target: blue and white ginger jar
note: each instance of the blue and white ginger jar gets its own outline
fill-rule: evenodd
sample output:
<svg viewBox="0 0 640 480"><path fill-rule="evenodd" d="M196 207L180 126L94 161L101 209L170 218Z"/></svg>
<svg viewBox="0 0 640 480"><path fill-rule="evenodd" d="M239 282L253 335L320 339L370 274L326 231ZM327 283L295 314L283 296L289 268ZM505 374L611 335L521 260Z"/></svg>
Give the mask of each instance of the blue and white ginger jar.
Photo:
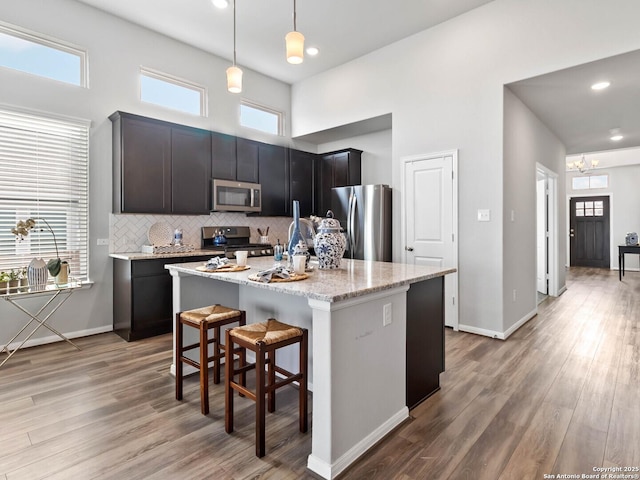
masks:
<svg viewBox="0 0 640 480"><path fill-rule="evenodd" d="M326 218L321 221L316 235L314 241L314 247L315 253L318 259L320 269L336 269L340 268L340 264L346 248L346 240L344 235L341 230L340 222L333 218L333 213L329 211Z"/></svg>

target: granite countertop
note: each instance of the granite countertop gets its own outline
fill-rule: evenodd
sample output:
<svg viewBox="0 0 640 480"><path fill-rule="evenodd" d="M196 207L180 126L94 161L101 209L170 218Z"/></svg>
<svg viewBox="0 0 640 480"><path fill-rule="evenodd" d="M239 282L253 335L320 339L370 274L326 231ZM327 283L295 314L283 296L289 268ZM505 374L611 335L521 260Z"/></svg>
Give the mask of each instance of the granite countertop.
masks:
<svg viewBox="0 0 640 480"><path fill-rule="evenodd" d="M312 261L310 265L314 268L307 279L294 282L263 283L249 280L248 275L274 266L273 257L249 257L247 264L251 269L239 272L228 272L212 273L197 271L196 267L204 264L200 262L191 262L165 266L169 271L197 276L270 290L277 292L305 297L322 301L335 302L390 289L446 275L455 272L456 268L444 268L398 263L342 259L341 269L329 270L319 270L316 263Z"/></svg>
<svg viewBox="0 0 640 480"><path fill-rule="evenodd" d="M212 257L224 253L223 251L217 252L213 250L207 250L197 249L189 252L171 253L160 254L137 252L116 252L108 254L110 257L123 260L144 260L168 258L203 256L210 256Z"/></svg>

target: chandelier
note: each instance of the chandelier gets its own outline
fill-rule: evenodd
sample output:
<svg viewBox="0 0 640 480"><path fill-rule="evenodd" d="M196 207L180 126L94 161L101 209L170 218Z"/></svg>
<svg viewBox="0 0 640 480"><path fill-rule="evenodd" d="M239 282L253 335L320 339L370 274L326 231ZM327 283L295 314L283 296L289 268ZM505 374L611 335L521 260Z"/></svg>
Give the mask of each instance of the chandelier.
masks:
<svg viewBox="0 0 640 480"><path fill-rule="evenodd" d="M567 168L570 170L577 170L581 173L584 173L588 171L597 167L600 161L593 159L587 162L585 159L585 155L583 154L580 160L575 161L567 163Z"/></svg>

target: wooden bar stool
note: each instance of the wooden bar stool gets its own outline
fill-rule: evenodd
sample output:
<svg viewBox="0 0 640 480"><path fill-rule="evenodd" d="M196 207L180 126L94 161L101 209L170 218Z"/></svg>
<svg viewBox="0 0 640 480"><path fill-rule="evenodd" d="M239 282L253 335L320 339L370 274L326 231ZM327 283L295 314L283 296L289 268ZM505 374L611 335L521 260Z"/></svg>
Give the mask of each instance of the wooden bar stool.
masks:
<svg viewBox="0 0 640 480"><path fill-rule="evenodd" d="M275 412L275 390L295 381L299 381L299 428L302 433L306 432L308 427L307 388L308 335L307 329L291 326L272 319L265 322L232 328L226 331L225 385L225 428L227 433L233 432L233 389L256 402L256 455L262 458L265 454L265 396L267 396L269 412ZM280 348L299 342L299 373L294 374L276 365L276 351ZM255 364L246 364L244 356L239 359L239 367L235 367L232 354L235 344L254 352L256 357ZM244 387L244 374L251 369L256 369L256 384L255 393ZM285 375L284 379L276 381L276 372ZM236 375L240 375L240 384L235 381ZM268 371L265 375L265 365Z"/></svg>
<svg viewBox="0 0 640 480"><path fill-rule="evenodd" d="M226 347L220 343L220 327L237 322L241 326L246 325L246 312L217 304L214 305L176 313L176 333L175 337L176 359L176 400L182 400L183 394L183 362L198 369L200 374L200 385L201 407L202 414L207 415L209 411L208 378L208 368L209 362L213 361L213 382L217 385L220 381L220 360L225 357ZM199 330L199 342L183 347L183 329L185 325ZM195 348L199 348L199 361L193 360L185 356L184 353ZM237 354L241 356L244 364L244 349L230 350L230 355ZM213 343L213 356L208 355L208 345ZM213 328L213 337L209 339L209 332Z"/></svg>

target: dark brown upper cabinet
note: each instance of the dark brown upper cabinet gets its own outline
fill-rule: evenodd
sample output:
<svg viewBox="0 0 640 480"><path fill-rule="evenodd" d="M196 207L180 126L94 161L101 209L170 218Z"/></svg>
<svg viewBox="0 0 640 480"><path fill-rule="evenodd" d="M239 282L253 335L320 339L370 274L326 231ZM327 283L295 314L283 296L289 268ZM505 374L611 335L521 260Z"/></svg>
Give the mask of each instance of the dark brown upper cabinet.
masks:
<svg viewBox="0 0 640 480"><path fill-rule="evenodd" d="M236 150L237 154L236 161L236 168L237 168L235 180L242 182L259 183L259 150L260 142L238 137L236 140Z"/></svg>
<svg viewBox="0 0 640 480"><path fill-rule="evenodd" d="M110 118L113 123L113 203L113 211L117 213L171 213L171 128L166 124L117 111Z"/></svg>
<svg viewBox="0 0 640 480"><path fill-rule="evenodd" d="M290 174L289 193L289 205L294 200L299 200L300 214L303 217L307 217L314 213L314 197L315 163L317 155L315 154L293 149L289 149L289 170Z"/></svg>
<svg viewBox="0 0 640 480"><path fill-rule="evenodd" d="M212 152L211 156L212 168L212 178L228 180L236 180L236 137L231 135L215 132L211 132L211 144Z"/></svg>
<svg viewBox="0 0 640 480"><path fill-rule="evenodd" d="M361 182L361 157L362 151L354 149L339 150L341 151L330 152L318 155L316 164L315 201L314 207L316 215L324 217L331 208L331 189L335 187L354 185L359 185Z"/></svg>
<svg viewBox="0 0 640 480"><path fill-rule="evenodd" d="M139 116L123 112L116 112L109 117L113 124L113 212L119 213L174 214L208 214L210 207L211 143L210 132Z"/></svg>
<svg viewBox="0 0 640 480"><path fill-rule="evenodd" d="M289 198L289 177L287 157L287 149L281 146L260 143L258 146L258 161L259 179L262 191L262 211L259 215L266 216L291 216L291 208Z"/></svg>
<svg viewBox="0 0 640 480"><path fill-rule="evenodd" d="M171 176L172 200L172 214L208 214L210 210L211 168L211 137L209 131L190 128L183 128L171 127L171 158L172 172Z"/></svg>

